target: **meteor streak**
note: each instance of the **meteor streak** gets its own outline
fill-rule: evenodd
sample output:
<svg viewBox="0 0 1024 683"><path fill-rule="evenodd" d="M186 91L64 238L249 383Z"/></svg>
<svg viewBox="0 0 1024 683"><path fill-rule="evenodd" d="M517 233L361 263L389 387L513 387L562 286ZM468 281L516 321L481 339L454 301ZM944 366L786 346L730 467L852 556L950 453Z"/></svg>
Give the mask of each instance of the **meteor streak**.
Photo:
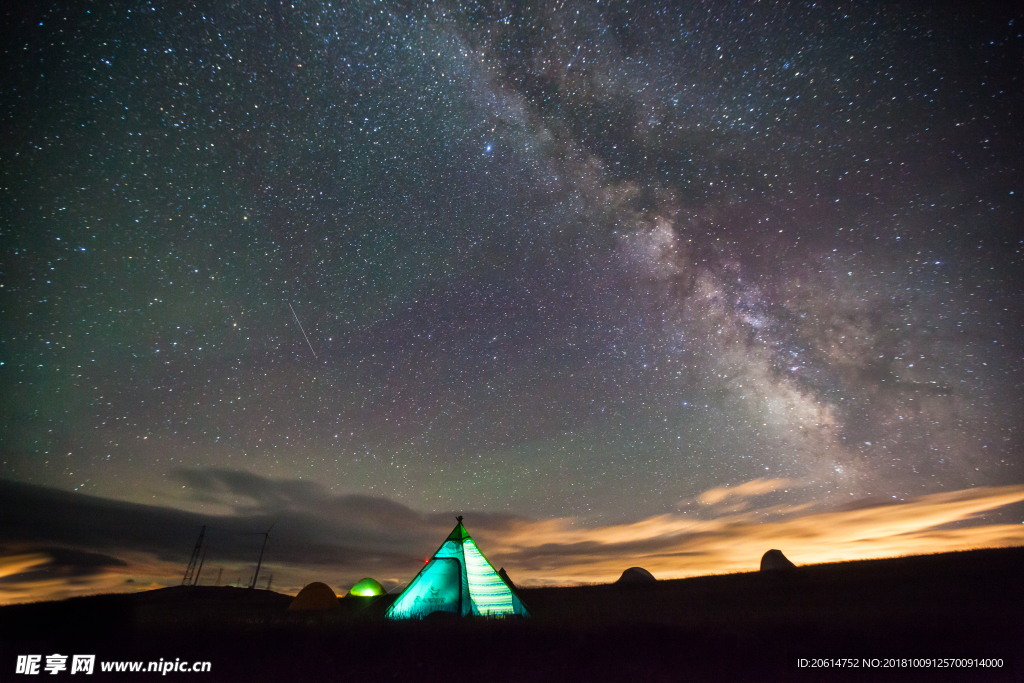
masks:
<svg viewBox="0 0 1024 683"><path fill-rule="evenodd" d="M291 304L289 303L289 307L304 337L308 344L311 351L316 359L318 358L297 316Z"/></svg>

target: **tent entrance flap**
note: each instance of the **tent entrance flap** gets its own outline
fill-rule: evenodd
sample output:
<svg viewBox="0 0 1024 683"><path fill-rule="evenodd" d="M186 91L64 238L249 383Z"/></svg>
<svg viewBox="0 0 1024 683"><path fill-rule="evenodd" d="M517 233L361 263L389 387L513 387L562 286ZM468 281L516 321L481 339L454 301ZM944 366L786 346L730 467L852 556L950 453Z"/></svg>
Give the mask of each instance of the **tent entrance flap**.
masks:
<svg viewBox="0 0 1024 683"><path fill-rule="evenodd" d="M394 618L423 618L434 612L450 612L461 616L463 599L462 582L462 564L455 558L444 558L434 557L422 570L389 610L389 614L394 613Z"/></svg>

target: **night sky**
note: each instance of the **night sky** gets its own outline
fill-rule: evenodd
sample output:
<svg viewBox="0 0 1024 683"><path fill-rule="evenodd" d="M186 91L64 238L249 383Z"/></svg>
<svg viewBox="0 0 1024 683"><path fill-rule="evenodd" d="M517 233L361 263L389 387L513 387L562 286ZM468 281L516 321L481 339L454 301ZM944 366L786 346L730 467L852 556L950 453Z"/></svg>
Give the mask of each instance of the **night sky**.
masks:
<svg viewBox="0 0 1024 683"><path fill-rule="evenodd" d="M112 3L30 4L5 16L0 135L0 478L51 494L200 515L277 514L310 499L391 506L441 529L415 546L412 568L440 543L456 511L486 520L597 529L655 519L711 519L730 486L758 499L763 519L800 510L821 514L990 486L1023 500L1024 330L1024 24L1012 15L959 13L941 5L607 2L493 2ZM988 517L1021 529L1020 504ZM185 526L178 554L186 558L199 523ZM24 551L32 538L7 538L7 551Z"/></svg>

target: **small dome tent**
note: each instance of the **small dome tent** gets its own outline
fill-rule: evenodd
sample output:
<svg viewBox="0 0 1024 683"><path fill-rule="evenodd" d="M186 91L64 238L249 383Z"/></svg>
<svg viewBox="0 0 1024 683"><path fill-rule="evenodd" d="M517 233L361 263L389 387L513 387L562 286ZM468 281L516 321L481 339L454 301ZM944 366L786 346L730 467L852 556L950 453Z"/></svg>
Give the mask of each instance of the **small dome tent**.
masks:
<svg viewBox="0 0 1024 683"><path fill-rule="evenodd" d="M367 577L358 581L350 590L347 595L359 597L373 597L386 594L386 592L381 584L373 578Z"/></svg>
<svg viewBox="0 0 1024 683"><path fill-rule="evenodd" d="M291 611L324 610L337 608L339 605L337 597L333 590L323 582L313 582L304 587L293 600L287 609Z"/></svg>
<svg viewBox="0 0 1024 683"><path fill-rule="evenodd" d="M498 572L499 577L503 580L510 589L516 590L516 587L514 583L508 575L503 566Z"/></svg>
<svg viewBox="0 0 1024 683"><path fill-rule="evenodd" d="M760 571L783 570L795 568L795 566L779 549L771 549L762 556L760 567Z"/></svg>
<svg viewBox="0 0 1024 683"><path fill-rule="evenodd" d="M437 618L447 612L455 616L530 616L518 595L511 589L477 547L463 525L459 515L457 525L442 545L384 614L387 620Z"/></svg>
<svg viewBox="0 0 1024 683"><path fill-rule="evenodd" d="M621 585L650 584L657 582L656 578L648 571L641 567L631 567L623 572L619 579L615 583Z"/></svg>

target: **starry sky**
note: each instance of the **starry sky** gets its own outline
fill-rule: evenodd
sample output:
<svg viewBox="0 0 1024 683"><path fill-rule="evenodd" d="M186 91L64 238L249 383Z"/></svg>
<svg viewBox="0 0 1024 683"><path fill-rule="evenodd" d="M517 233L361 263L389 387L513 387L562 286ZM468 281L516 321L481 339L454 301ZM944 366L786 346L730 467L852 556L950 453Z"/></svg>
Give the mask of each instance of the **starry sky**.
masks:
<svg viewBox="0 0 1024 683"><path fill-rule="evenodd" d="M0 477L29 504L160 512L185 527L175 552L186 557L202 516L263 522L301 508L307 532L318 509L341 507L322 519L373 519L366 529L441 530L402 557L433 551L455 512L477 513L478 528L571 535L640 528L714 522L728 504L749 523L905 505L983 499L990 503L933 524L1016 523L1015 535L981 542L1020 544L1024 394L1023 19L997 13L961 14L951 4L575 2L354 2L36 3L5 11L0 142ZM75 545L54 528L0 539L32 567L31 541ZM573 572L539 562L529 576L569 582ZM109 564L86 557L82 566L122 567L128 561L108 544Z"/></svg>

